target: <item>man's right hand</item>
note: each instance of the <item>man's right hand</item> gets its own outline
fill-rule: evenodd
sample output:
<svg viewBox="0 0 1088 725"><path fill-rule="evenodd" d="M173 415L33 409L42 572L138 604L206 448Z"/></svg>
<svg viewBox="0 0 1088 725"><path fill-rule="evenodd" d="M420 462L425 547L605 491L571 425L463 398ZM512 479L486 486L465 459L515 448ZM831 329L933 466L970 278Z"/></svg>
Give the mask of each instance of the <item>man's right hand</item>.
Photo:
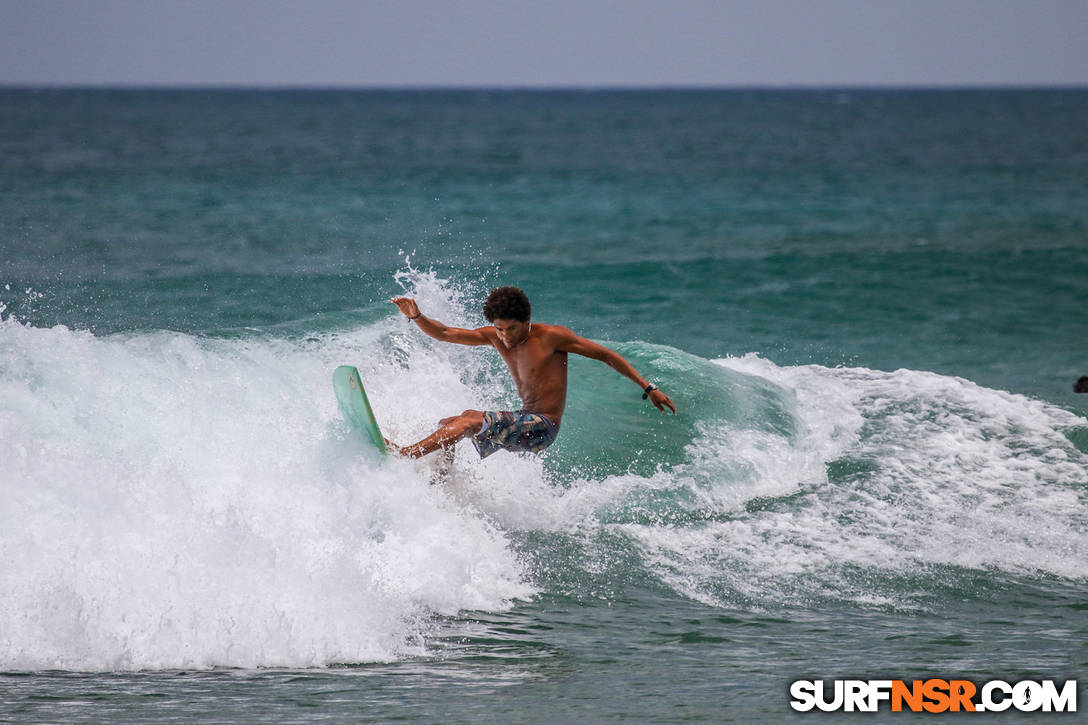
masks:
<svg viewBox="0 0 1088 725"><path fill-rule="evenodd" d="M396 304L402 313L409 318L416 318L421 314L417 305L414 299L406 297L398 297L391 300L394 304Z"/></svg>
<svg viewBox="0 0 1088 725"><path fill-rule="evenodd" d="M491 339L483 330L492 328L481 328L474 330L470 330L450 327L436 320L422 315L414 299L406 297L398 297L391 300L405 316L414 321L419 330L431 337L444 342L474 346L492 345Z"/></svg>

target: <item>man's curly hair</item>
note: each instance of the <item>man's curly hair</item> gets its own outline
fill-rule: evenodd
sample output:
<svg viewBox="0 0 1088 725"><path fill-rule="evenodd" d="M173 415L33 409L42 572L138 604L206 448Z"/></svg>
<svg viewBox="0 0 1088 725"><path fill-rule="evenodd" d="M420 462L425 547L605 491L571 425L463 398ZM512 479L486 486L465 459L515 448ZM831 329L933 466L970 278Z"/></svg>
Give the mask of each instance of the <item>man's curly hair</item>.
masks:
<svg viewBox="0 0 1088 725"><path fill-rule="evenodd" d="M495 289L490 293L483 307L483 313L488 322L493 322L497 319L506 319L526 322L530 319L531 307L529 300L521 289L510 286L504 286Z"/></svg>

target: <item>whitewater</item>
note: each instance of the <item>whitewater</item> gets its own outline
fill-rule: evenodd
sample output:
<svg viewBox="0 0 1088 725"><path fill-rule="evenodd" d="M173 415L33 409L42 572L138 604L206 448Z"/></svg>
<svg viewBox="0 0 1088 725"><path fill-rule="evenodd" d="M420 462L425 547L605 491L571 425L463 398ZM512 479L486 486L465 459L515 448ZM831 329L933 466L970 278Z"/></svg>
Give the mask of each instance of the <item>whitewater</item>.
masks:
<svg viewBox="0 0 1088 725"><path fill-rule="evenodd" d="M155 331L99 335L63 326L37 328L5 312L0 323L0 558L0 669L93 671L319 667L425 658L434 654L431 641L465 613L501 613L547 594L563 569L572 593L620 561L637 564L636 576L679 596L714 608L772 613L837 604L890 612L935 612L963 572L1078 582L1088 575L1088 469L1083 418L1044 402L931 372L803 365L782 367L754 354L710 360L645 342L610 343L669 392L681 412L672 420L640 407L627 382L593 361L572 361L571 402L559 443L544 457L501 454L481 462L462 442L453 477L434 486L428 464L378 459L342 422L330 386L336 365L358 365L386 435L404 442L426 434L438 418L471 407L513 407L517 398L495 353L435 343L407 325L391 306L372 321L303 335L257 330L222 337ZM470 291L450 279L407 267L396 280L432 316L458 326L476 326ZM571 559L526 547L534 535L558 537L594 555Z"/></svg>

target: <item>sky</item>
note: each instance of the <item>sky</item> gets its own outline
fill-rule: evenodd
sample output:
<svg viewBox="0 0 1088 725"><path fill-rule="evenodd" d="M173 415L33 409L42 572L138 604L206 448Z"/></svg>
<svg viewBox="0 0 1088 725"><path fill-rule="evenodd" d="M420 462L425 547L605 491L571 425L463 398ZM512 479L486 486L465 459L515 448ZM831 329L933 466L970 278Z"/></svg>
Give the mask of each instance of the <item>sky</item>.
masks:
<svg viewBox="0 0 1088 725"><path fill-rule="evenodd" d="M0 0L0 85L347 87L574 87L1041 86L1088 86L1088 0L294 0Z"/></svg>

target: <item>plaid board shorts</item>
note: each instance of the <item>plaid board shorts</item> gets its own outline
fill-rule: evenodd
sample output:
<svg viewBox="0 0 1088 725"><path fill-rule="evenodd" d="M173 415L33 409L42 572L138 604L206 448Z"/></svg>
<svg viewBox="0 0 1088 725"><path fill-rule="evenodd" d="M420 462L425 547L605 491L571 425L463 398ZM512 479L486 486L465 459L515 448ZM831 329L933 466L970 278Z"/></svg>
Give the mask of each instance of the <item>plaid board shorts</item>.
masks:
<svg viewBox="0 0 1088 725"><path fill-rule="evenodd" d="M507 411L484 411L483 416L483 427L471 439L482 459L501 449L517 452L527 451L537 453L545 449L555 441L559 429L548 417L522 410L517 412Z"/></svg>

